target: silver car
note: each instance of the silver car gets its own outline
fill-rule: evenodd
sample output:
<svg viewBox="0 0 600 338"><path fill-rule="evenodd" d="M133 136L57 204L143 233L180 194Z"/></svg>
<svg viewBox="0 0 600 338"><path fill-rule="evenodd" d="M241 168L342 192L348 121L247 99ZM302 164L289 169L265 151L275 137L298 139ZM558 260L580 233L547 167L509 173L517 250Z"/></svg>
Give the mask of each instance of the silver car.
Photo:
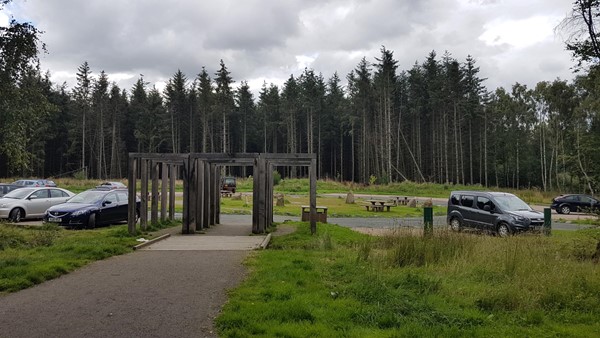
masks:
<svg viewBox="0 0 600 338"><path fill-rule="evenodd" d="M50 207L65 202L75 194L65 189L52 187L38 187L36 188L23 188L14 190L0 198L0 219L8 219L15 223L27 218L42 218L46 210Z"/></svg>

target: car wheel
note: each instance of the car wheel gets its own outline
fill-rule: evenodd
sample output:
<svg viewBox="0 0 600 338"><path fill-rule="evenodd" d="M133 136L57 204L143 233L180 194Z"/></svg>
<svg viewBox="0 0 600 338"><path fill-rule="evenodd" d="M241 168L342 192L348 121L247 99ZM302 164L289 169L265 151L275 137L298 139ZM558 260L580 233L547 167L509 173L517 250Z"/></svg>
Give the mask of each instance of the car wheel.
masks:
<svg viewBox="0 0 600 338"><path fill-rule="evenodd" d="M138 223L140 218L140 214L139 210L136 210L135 221L134 223L136 224Z"/></svg>
<svg viewBox="0 0 600 338"><path fill-rule="evenodd" d="M497 231L498 236L503 237L508 237L512 233L508 224L504 223L500 223L498 226Z"/></svg>
<svg viewBox="0 0 600 338"><path fill-rule="evenodd" d="M96 214L92 212L88 218L87 223L87 228L90 229L94 229L96 225L96 222L95 217L96 219Z"/></svg>
<svg viewBox="0 0 600 338"><path fill-rule="evenodd" d="M14 208L10 213L9 217L10 221L16 223L20 222L24 214L23 210L20 208Z"/></svg>
<svg viewBox="0 0 600 338"><path fill-rule="evenodd" d="M453 217L450 222L450 226L451 230L456 231L456 232L461 231L462 227L460 219L456 217Z"/></svg>
<svg viewBox="0 0 600 338"><path fill-rule="evenodd" d="M568 205L564 205L560 207L560 210L562 214L569 214L570 212L571 211L569 206Z"/></svg>

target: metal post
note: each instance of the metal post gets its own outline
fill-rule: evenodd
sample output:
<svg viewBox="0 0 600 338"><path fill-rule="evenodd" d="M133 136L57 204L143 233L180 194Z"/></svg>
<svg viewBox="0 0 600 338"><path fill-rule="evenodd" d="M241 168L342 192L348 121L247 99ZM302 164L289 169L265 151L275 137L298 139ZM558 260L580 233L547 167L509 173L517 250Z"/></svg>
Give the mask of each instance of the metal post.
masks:
<svg viewBox="0 0 600 338"><path fill-rule="evenodd" d="M162 178L161 187L161 200L160 204L161 204L160 218L163 223L166 219L167 209L167 200L168 172L168 167L166 163L162 162L162 173L161 180Z"/></svg>
<svg viewBox="0 0 600 338"><path fill-rule="evenodd" d="M148 165L148 160L141 157L141 196L140 219L140 223L141 229L146 230L148 225Z"/></svg>
<svg viewBox="0 0 600 338"><path fill-rule="evenodd" d="M151 166L150 171L151 169L151 224L155 226L158 222L158 163L154 160L150 161Z"/></svg>
<svg viewBox="0 0 600 338"><path fill-rule="evenodd" d="M431 237L433 234L433 208L431 207L425 207L424 210L424 236L427 237Z"/></svg>
<svg viewBox="0 0 600 338"><path fill-rule="evenodd" d="M551 208L544 208L544 221L543 232L546 236L550 236L551 234L551 227L552 222L551 215Z"/></svg>

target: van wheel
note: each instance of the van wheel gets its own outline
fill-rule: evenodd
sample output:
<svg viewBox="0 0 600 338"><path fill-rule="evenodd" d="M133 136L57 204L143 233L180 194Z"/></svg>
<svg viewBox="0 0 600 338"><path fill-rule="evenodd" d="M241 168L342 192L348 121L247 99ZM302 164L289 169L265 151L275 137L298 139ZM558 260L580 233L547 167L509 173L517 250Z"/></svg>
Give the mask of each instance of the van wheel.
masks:
<svg viewBox="0 0 600 338"><path fill-rule="evenodd" d="M460 220L456 217L453 217L450 222L450 226L451 230L458 232L461 231L462 227Z"/></svg>
<svg viewBox="0 0 600 338"><path fill-rule="evenodd" d="M512 233L508 224L504 223L500 223L498 226L497 231L498 236L503 238L508 237Z"/></svg>
<svg viewBox="0 0 600 338"><path fill-rule="evenodd" d="M564 205L560 207L560 210L562 214L569 214L570 212L570 207L568 205Z"/></svg>

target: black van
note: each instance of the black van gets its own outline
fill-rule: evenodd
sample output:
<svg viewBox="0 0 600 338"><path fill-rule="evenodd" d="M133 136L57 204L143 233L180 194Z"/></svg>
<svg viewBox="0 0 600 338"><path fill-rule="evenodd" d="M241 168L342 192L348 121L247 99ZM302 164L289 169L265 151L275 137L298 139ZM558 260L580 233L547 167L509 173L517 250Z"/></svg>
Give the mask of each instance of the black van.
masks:
<svg viewBox="0 0 600 338"><path fill-rule="evenodd" d="M457 191L452 192L448 202L447 223L452 230L459 231L465 228L470 228L493 232L497 233L500 236L504 237L514 233L525 231L541 231L544 224L544 217L543 213L534 210L523 201L513 194L501 192Z"/></svg>

